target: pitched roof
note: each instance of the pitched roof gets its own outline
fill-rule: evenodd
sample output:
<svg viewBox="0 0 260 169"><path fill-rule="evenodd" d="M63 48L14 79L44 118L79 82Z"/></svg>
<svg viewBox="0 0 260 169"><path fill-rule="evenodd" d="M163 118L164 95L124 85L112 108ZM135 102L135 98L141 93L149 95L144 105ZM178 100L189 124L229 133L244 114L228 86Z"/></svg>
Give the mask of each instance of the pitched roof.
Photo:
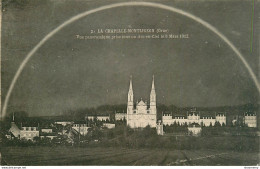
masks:
<svg viewBox="0 0 260 169"><path fill-rule="evenodd" d="M141 101L136 105L139 106L147 106L147 104L143 102L142 98Z"/></svg>

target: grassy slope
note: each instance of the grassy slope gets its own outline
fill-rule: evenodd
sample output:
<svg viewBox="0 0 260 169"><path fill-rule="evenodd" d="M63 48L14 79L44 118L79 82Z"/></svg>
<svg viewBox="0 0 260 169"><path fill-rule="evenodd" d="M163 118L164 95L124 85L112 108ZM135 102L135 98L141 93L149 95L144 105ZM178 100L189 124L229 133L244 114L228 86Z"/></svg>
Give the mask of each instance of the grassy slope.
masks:
<svg viewBox="0 0 260 169"><path fill-rule="evenodd" d="M250 152L252 153L244 152L221 151L215 150L175 150L167 149L169 150L153 149L136 149L112 148L102 148L98 147L94 148L76 147L42 147L38 146L36 147L4 147L2 150L2 158L10 165L42 165L244 165L256 165L259 161L259 156L257 152Z"/></svg>

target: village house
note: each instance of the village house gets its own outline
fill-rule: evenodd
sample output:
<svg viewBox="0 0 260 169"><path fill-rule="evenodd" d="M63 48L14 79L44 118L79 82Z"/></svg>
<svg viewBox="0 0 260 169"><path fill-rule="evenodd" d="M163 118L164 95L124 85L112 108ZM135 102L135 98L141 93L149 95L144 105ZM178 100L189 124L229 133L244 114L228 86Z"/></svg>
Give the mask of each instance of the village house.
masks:
<svg viewBox="0 0 260 169"><path fill-rule="evenodd" d="M22 127L22 129L20 131L20 139L23 140L21 139L29 140L33 140L34 137L39 137L39 132L38 127Z"/></svg>
<svg viewBox="0 0 260 169"><path fill-rule="evenodd" d="M103 123L103 127L105 127L109 129L115 128L115 124L109 123Z"/></svg>
<svg viewBox="0 0 260 169"><path fill-rule="evenodd" d="M88 124L76 123L74 125L73 123L72 129L76 131L82 135L84 136L87 135L88 131L89 128L91 128L86 125Z"/></svg>
<svg viewBox="0 0 260 169"><path fill-rule="evenodd" d="M115 113L115 119L116 121L121 120L126 120L127 118L127 114L125 113Z"/></svg>
<svg viewBox="0 0 260 169"><path fill-rule="evenodd" d="M249 126L247 127L252 127L256 128L257 126L257 117L255 113L247 112L244 114L244 121L245 125Z"/></svg>
<svg viewBox="0 0 260 169"><path fill-rule="evenodd" d="M108 115L104 115L90 116L86 115L85 118L86 119L94 121L94 119L97 119L99 121L110 121L110 116Z"/></svg>

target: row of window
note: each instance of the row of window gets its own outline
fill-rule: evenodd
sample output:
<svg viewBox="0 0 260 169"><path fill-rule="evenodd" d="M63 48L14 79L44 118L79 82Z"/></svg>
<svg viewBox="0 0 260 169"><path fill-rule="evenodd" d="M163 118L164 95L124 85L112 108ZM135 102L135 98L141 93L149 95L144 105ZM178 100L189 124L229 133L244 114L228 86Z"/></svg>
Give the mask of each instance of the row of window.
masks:
<svg viewBox="0 0 260 169"><path fill-rule="evenodd" d="M173 123L174 121L184 123L186 122L191 123L190 121L186 121L185 119L181 120L172 120L166 119L168 120L164 119L164 121L163 119L164 123ZM206 120L207 119L200 121L202 120L198 120L198 121L205 122L216 122L214 121L222 123L223 121L225 123L227 121L223 120L218 120L212 119Z"/></svg>
<svg viewBox="0 0 260 169"><path fill-rule="evenodd" d="M87 124L74 124L73 127L87 127Z"/></svg>
<svg viewBox="0 0 260 169"><path fill-rule="evenodd" d="M193 116L198 117L199 115L198 114L196 115L192 114L194 115L188 115L188 117L192 117ZM216 117L225 117L225 115L216 115ZM173 116L170 114L163 114L163 116ZM175 117L176 117L176 116L175 115Z"/></svg>
<svg viewBox="0 0 260 169"><path fill-rule="evenodd" d="M206 122L200 122L200 125L203 126L203 125L208 126L211 124L213 127L215 125L214 121L208 122L210 121ZM175 124L171 122L167 122L163 124L165 125L169 124L167 125ZM185 122L181 122L178 124L183 125L186 123ZM185 124L190 124L189 125L193 123L189 122ZM225 123L223 124L227 124L224 122L219 124L223 125L221 124Z"/></svg>
<svg viewBox="0 0 260 169"><path fill-rule="evenodd" d="M133 112L135 115L137 113L135 109ZM146 111L148 115L150 112L150 111Z"/></svg>
<svg viewBox="0 0 260 169"><path fill-rule="evenodd" d="M212 117L203 117L201 118L200 119L215 119ZM184 117L174 117L174 119L187 119ZM198 119L200 118L188 118L188 120L200 120ZM227 118L216 118L220 120L224 120Z"/></svg>
<svg viewBox="0 0 260 169"><path fill-rule="evenodd" d="M23 127L23 130L30 131L37 131L37 127Z"/></svg>
<svg viewBox="0 0 260 169"><path fill-rule="evenodd" d="M34 137L39 135L36 133L25 133L20 135L22 136L20 137Z"/></svg>

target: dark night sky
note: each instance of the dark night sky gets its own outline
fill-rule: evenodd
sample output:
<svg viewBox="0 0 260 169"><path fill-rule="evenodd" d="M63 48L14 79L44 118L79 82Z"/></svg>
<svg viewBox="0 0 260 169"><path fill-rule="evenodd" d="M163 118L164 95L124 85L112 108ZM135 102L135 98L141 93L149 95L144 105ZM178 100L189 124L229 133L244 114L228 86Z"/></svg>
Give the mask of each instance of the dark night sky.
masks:
<svg viewBox="0 0 260 169"><path fill-rule="evenodd" d="M25 110L31 115L58 115L65 110L78 108L91 107L106 104L119 104L126 103L129 84L129 76L133 74L133 86L135 99L149 99L149 94L151 87L152 75L155 74L155 84L157 95L157 102L165 104L173 104L177 106L210 106L233 105L248 103L258 103L258 92L245 67L238 58L225 43L214 34L199 24L180 15L159 9L144 7L121 7L116 9L98 12L82 19L65 28L53 37L34 55L25 68L18 80L14 89L9 103L7 112ZM45 1L27 1L21 3L5 0L2 24L2 101L4 100L8 87L19 65L29 51L49 32L73 16L87 10L120 1L100 1L49 0ZM177 7L195 15L215 26L218 30L228 37L245 57L255 73L257 73L259 60L257 53L257 37L254 37L252 54L250 50L251 20L252 14L252 1L212 1L208 2L202 1L161 1L160 3ZM74 37L78 34L83 35L89 34L90 30L98 28L167 28L172 34L189 33L190 39L166 39L122 40L79 40ZM257 35L259 23L255 21L255 30L253 34ZM256 11L254 21L258 19L260 14ZM256 1L257 8L260 1Z"/></svg>

